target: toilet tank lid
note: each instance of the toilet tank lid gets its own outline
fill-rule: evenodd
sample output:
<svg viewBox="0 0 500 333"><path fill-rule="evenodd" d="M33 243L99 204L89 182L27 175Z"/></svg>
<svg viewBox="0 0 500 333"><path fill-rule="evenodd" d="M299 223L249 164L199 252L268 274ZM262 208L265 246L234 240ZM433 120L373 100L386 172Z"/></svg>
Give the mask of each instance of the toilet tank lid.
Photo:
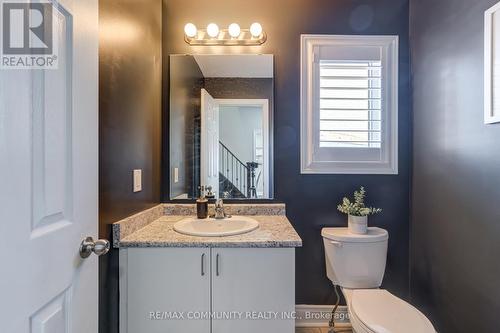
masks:
<svg viewBox="0 0 500 333"><path fill-rule="evenodd" d="M354 234L349 232L348 228L344 227L334 227L330 228L323 228L321 232L322 237L332 240L342 242L377 242L386 241L388 238L388 233L386 230L376 227L369 227L366 234Z"/></svg>

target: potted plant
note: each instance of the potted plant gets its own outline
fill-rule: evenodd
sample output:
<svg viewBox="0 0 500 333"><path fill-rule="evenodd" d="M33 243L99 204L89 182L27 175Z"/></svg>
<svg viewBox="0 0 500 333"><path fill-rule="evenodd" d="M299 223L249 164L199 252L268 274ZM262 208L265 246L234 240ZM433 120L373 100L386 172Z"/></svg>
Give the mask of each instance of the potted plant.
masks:
<svg viewBox="0 0 500 333"><path fill-rule="evenodd" d="M364 202L366 194L364 187L360 187L359 191L354 191L354 201L352 201L346 197L343 198L342 204L339 204L337 208L341 212L348 215L348 228L351 233L358 234L364 234L367 232L367 228L368 216L379 213L383 210L379 208L366 207Z"/></svg>

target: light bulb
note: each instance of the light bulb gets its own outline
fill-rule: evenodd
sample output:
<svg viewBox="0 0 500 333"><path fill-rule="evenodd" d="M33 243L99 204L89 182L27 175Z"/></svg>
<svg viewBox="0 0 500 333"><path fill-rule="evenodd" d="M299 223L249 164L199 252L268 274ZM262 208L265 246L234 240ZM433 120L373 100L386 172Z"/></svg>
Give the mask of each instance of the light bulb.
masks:
<svg viewBox="0 0 500 333"><path fill-rule="evenodd" d="M255 22L257 23L253 23L250 27L250 32L252 36L256 38L261 36L261 35L263 31L262 27L259 23Z"/></svg>
<svg viewBox="0 0 500 333"><path fill-rule="evenodd" d="M210 23L207 27L207 34L212 38L216 38L219 34L219 27L214 23Z"/></svg>
<svg viewBox="0 0 500 333"><path fill-rule="evenodd" d="M233 38L235 38L239 37L241 31L240 27L237 23L233 23L229 25L228 30L229 35Z"/></svg>
<svg viewBox="0 0 500 333"><path fill-rule="evenodd" d="M195 25L191 23L187 23L184 28L184 31L187 37L192 38L194 38L196 35L197 37L197 29Z"/></svg>

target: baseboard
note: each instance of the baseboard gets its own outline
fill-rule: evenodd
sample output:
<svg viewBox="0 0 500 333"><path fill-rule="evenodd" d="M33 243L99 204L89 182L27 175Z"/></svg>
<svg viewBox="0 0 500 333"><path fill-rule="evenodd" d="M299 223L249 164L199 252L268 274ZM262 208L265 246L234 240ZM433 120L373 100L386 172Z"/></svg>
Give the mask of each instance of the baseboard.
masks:
<svg viewBox="0 0 500 333"><path fill-rule="evenodd" d="M296 327L328 327L329 322L334 305L296 305ZM335 318L335 322L338 327L346 326L350 326L349 316L348 311L346 306L339 306L336 311Z"/></svg>

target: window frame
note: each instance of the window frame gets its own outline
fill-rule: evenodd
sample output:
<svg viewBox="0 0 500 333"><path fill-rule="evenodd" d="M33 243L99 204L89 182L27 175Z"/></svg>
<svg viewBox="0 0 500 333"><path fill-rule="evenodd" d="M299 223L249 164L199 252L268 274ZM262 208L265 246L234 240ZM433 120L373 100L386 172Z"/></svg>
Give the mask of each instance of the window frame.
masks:
<svg viewBox="0 0 500 333"><path fill-rule="evenodd" d="M326 35L301 35L301 174L398 174L398 74L399 52L398 48L399 40L398 36ZM366 152L371 148L324 148L316 147L317 142L316 137L319 133L319 108L317 100L319 96L319 89L315 89L317 84L315 79L319 77L319 47L369 47L380 50L382 66L382 103L383 135L379 158L367 160L362 160L363 155L372 155Z"/></svg>

